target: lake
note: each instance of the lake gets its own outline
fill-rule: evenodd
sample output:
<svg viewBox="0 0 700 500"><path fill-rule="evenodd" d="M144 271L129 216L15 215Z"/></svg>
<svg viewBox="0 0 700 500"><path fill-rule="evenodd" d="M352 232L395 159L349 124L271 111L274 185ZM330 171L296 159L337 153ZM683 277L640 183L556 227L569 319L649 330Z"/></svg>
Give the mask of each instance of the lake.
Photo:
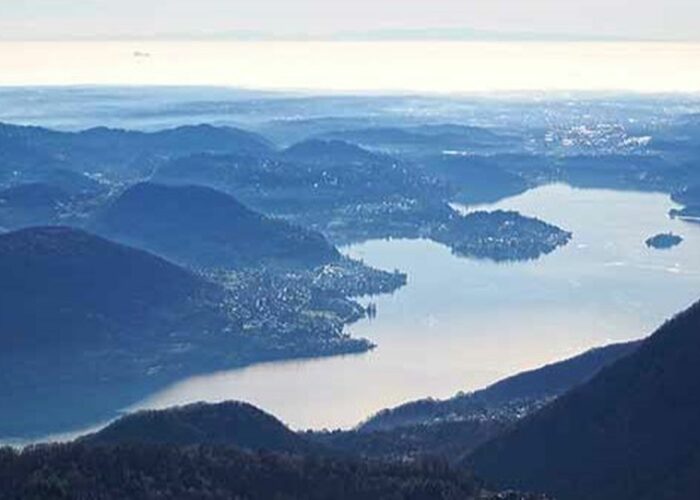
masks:
<svg viewBox="0 0 700 500"><path fill-rule="evenodd" d="M449 397L457 392L478 389L502 377L566 357L598 345L642 337L652 332L664 320L700 297L700 225L671 219L666 214L676 205L664 194L574 188L558 184L541 187L491 205L459 209L511 209L544 219L573 232L570 244L536 261L502 264L456 257L446 247L425 240L372 241L344 248L345 253L377 267L408 272L408 285L393 294L363 300L377 303L378 317L360 322L349 328L353 335L369 338L379 346L372 352L360 355L265 364L188 379L174 385L141 402L134 408L156 408L197 401L246 400L272 413L296 429L351 427L380 409L421 397ZM670 250L648 249L643 242L650 236L668 230L685 237L683 244Z"/></svg>
<svg viewBox="0 0 700 500"><path fill-rule="evenodd" d="M259 89L370 92L390 92L401 91L427 93L550 91L596 91L623 90L627 92L700 92L700 44L660 42L429 42L344 42L116 41L112 42L0 42L0 85L70 85L93 84L116 85L216 85Z"/></svg>

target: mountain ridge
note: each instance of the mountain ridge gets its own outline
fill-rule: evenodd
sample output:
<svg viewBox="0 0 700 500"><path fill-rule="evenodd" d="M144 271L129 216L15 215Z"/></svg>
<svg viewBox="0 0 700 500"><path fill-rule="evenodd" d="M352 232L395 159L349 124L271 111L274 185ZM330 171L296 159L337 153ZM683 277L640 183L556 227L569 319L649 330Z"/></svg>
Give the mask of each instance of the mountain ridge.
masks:
<svg viewBox="0 0 700 500"><path fill-rule="evenodd" d="M312 267L337 261L341 255L322 235L278 219L274 219L251 210L230 195L202 186L170 186L151 183L140 183L130 187L97 214L91 225L98 233L129 244L142 247L191 267L237 268L264 264Z"/></svg>
<svg viewBox="0 0 700 500"><path fill-rule="evenodd" d="M700 301L667 322L641 344L636 351L605 368L593 378L529 417L504 435L482 446L468 460L478 473L493 482L514 487L537 485L538 490L567 499L591 498L608 499L694 498L700 495L700 439L695 431L700 424L700 379L697 361L700 357Z"/></svg>
<svg viewBox="0 0 700 500"><path fill-rule="evenodd" d="M144 410L124 416L95 433L79 438L79 442L92 445L140 443L145 444L171 444L180 446L197 445L229 445L248 450L262 450L293 453L310 452L315 448L273 416L247 403L236 401L227 401L213 404L197 403L160 410Z"/></svg>

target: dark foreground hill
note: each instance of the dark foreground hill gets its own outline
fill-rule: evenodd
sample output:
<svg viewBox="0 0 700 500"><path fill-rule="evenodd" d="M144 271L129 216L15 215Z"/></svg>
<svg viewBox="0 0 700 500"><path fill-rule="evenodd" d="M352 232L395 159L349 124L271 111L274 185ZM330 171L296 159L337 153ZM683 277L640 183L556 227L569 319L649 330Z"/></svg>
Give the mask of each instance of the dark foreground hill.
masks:
<svg viewBox="0 0 700 500"><path fill-rule="evenodd" d="M123 417L96 433L82 438L80 442L92 444L119 444L132 443L188 445L228 445L250 450L263 450L294 453L310 451L312 447L298 435L289 429L276 418L249 404L231 401L217 404L207 404L201 403L155 411L142 411Z"/></svg>
<svg viewBox="0 0 700 500"><path fill-rule="evenodd" d="M227 194L202 186L166 186L142 182L130 188L99 214L93 226L99 233L122 242L147 249L177 262L195 267L237 268L265 264L312 267L339 260L340 255L337 250L320 234L252 211Z"/></svg>
<svg viewBox="0 0 700 500"><path fill-rule="evenodd" d="M0 335L3 353L28 350L32 352L55 349L69 349L76 346L98 348L129 341L144 343L151 339L148 333L174 327L179 320L208 308L220 297L217 287L162 259L142 251L116 244L82 231L64 227L38 227L0 235Z"/></svg>
<svg viewBox="0 0 700 500"><path fill-rule="evenodd" d="M665 324L633 353L603 370L589 382L572 391L524 421L507 434L483 446L469 459L478 472L498 485L538 489L563 499L685 499L700 498L700 395L700 302Z"/></svg>
<svg viewBox="0 0 700 500"><path fill-rule="evenodd" d="M120 245L76 229L61 227L38 227L0 235L0 391L0 437L20 435L28 430L71 428L77 408L88 419L104 419L104 407L128 404L118 387L139 393L145 387L159 384L203 361L203 350L216 344L219 355L240 355L243 344L237 335L237 326L221 308L224 290L165 260L142 251Z"/></svg>
<svg viewBox="0 0 700 500"><path fill-rule="evenodd" d="M485 492L471 476L435 461L410 464L396 464L321 457L246 453L232 447L149 445L94 446L83 444L36 446L22 451L0 448L0 500L37 499L47 500L62 499L141 500L174 499L183 500L218 499L361 500L450 500L488 499L514 500L539 498L534 496L515 494L493 494Z"/></svg>
<svg viewBox="0 0 700 500"><path fill-rule="evenodd" d="M344 330L345 324L363 315L361 306L343 297L356 290L381 290L402 284L405 278L377 271L354 268L345 262L311 271L276 275L256 270L232 273L222 285L145 251L119 244L77 229L62 227L36 227L0 235L0 424L0 439L39 436L113 418L115 409L124 408L175 380L198 373L244 366L254 362L365 351L373 347L367 340L351 338ZM344 269L350 274L345 278L336 274Z"/></svg>

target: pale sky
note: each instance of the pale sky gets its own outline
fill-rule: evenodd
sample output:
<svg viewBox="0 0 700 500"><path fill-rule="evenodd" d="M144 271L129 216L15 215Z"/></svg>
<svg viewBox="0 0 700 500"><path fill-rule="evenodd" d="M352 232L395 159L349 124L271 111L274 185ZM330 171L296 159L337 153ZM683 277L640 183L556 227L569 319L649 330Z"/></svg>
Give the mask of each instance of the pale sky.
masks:
<svg viewBox="0 0 700 500"><path fill-rule="evenodd" d="M239 31L251 31L278 36L305 34L313 36L398 29L447 29L464 28L502 33L523 33L577 37L608 37L634 39L700 40L700 0L354 0L348 1L314 0L0 0L0 39L24 40L62 38L142 38L175 36L204 37Z"/></svg>

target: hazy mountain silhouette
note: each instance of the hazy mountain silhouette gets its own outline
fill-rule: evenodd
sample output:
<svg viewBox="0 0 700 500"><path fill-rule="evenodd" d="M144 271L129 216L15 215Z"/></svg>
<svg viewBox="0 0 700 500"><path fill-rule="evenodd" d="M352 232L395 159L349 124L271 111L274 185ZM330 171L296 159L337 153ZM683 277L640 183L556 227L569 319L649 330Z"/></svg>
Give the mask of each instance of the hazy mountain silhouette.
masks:
<svg viewBox="0 0 700 500"><path fill-rule="evenodd" d="M98 232L114 239L147 249L181 263L197 267L211 267L234 268L264 264L312 267L338 260L341 254L320 234L252 211L227 194L202 186L167 186L148 183L142 183L131 187L99 214L93 226Z"/></svg>

